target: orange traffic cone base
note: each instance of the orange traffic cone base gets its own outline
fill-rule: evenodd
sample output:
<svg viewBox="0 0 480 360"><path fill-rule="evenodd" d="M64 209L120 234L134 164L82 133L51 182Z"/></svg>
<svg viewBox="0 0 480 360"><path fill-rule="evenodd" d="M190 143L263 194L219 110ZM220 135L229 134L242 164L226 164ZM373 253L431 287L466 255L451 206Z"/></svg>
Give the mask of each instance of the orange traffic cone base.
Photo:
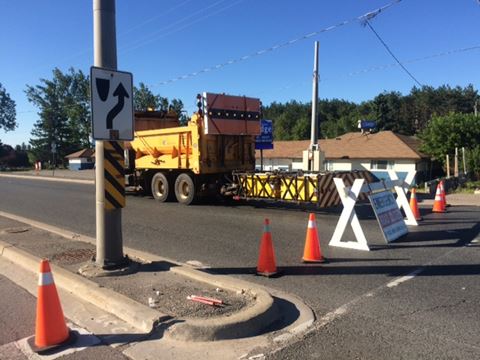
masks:
<svg viewBox="0 0 480 360"><path fill-rule="evenodd" d="M60 343L53 345L48 346L40 347L35 344L35 336L32 336L27 339L27 342L33 352L37 353L41 355L44 355L56 352L61 350L66 347L72 343L76 340L75 332L68 329L68 335L66 339Z"/></svg>
<svg viewBox="0 0 480 360"><path fill-rule="evenodd" d="M257 275L268 277L268 278L273 277L279 274L279 272L278 271L272 272L261 272L257 271Z"/></svg>
<svg viewBox="0 0 480 360"><path fill-rule="evenodd" d="M305 263L326 263L327 261L327 259L325 258L318 259L314 259L302 258L302 262Z"/></svg>

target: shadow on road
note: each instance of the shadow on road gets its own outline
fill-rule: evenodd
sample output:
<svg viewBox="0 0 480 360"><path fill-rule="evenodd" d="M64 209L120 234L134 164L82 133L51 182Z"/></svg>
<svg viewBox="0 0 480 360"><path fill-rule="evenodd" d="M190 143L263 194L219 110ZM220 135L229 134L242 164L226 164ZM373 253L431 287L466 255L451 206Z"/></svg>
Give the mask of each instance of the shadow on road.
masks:
<svg viewBox="0 0 480 360"><path fill-rule="evenodd" d="M279 275L275 277L302 275L370 275L383 274L389 276L396 277L406 275L419 268L424 269L416 276L448 276L471 275L480 275L480 264L440 265L377 265L343 266L339 263L354 262L371 262L409 260L400 258L394 259L378 259L359 258L353 259L343 258L329 259L329 263L323 264L308 264L296 266L288 266L278 267ZM478 247L480 244L470 242L480 234L480 223L475 223L477 224L469 229L453 229L448 231L419 231L413 232L392 244L380 245L371 245L371 250L388 250L418 247L445 247L458 248L467 246L472 247ZM232 275L256 275L256 267L227 267L225 268L211 268L203 270L213 274ZM449 243L439 243L437 241L459 239L455 242ZM432 244L427 243L435 241L438 243Z"/></svg>
<svg viewBox="0 0 480 360"><path fill-rule="evenodd" d="M284 276L297 276L320 275L328 276L341 275L384 275L394 277L403 276L410 273L419 268L423 268L423 271L416 276L452 276L475 275L480 275L480 267L478 264L454 265L395 265L391 266L387 265L351 266L331 266L327 264L325 265L285 266L278 268L279 274L276 278ZM220 275L256 275L256 268L252 267L233 267L231 268L212 268L208 269L208 273Z"/></svg>

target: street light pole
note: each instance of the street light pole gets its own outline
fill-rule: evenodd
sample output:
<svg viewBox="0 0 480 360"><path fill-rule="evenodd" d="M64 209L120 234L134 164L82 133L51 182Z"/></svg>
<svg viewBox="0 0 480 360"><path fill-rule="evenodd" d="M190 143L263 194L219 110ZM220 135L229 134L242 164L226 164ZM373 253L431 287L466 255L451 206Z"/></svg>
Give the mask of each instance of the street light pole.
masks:
<svg viewBox="0 0 480 360"><path fill-rule="evenodd" d="M104 142L96 140L95 144L96 170L95 169L96 197L96 264L104 269L119 267L125 265L125 258L123 252L122 226L121 209L117 209L109 210L105 209L105 190L104 167ZM94 66L116 70L117 66L116 31L115 16L116 12L115 7L115 0L93 0L94 34Z"/></svg>
<svg viewBox="0 0 480 360"><path fill-rule="evenodd" d="M317 115L318 93L318 82L319 78L318 71L318 64L319 42L317 41L315 42L314 57L313 85L312 88L312 104L311 127L311 142L309 152L311 156L308 162L309 164L309 170L314 170L315 166L314 164L315 160L315 151L318 150L318 119Z"/></svg>

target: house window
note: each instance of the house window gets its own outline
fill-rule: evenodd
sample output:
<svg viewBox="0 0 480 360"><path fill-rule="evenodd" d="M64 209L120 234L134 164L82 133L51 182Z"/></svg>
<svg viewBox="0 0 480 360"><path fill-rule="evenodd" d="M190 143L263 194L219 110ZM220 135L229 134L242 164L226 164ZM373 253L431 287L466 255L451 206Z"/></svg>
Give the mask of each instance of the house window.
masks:
<svg viewBox="0 0 480 360"><path fill-rule="evenodd" d="M371 160L371 167L370 165L371 170L382 170L393 169L394 167L394 161L380 160Z"/></svg>
<svg viewBox="0 0 480 360"><path fill-rule="evenodd" d="M325 171L333 171L333 161L331 160L326 160L325 159L324 164Z"/></svg>

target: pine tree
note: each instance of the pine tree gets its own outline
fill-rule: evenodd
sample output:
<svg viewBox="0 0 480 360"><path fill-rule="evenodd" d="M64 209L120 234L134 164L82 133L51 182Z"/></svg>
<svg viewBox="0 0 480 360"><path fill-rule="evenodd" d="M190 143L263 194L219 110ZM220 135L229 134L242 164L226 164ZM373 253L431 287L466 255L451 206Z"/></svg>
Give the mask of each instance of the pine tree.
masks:
<svg viewBox="0 0 480 360"><path fill-rule="evenodd" d="M38 160L47 161L51 158L52 143L56 144L58 162L64 162L66 155L83 148L91 146L90 137L91 130L89 100L89 79L80 71L75 71L72 67L66 74L55 67L52 80L40 79L40 85L32 86L27 86L26 94L29 101L39 108L39 119L35 122L30 142L32 155Z"/></svg>

